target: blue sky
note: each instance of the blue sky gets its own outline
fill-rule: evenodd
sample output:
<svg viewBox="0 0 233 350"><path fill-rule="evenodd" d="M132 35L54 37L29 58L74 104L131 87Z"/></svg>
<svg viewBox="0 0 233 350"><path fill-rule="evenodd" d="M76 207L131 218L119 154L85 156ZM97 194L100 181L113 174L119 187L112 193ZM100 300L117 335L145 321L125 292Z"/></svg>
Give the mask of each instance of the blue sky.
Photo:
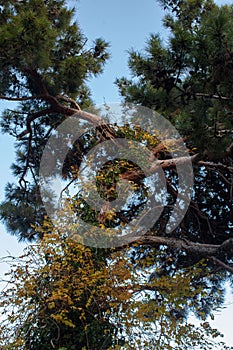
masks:
<svg viewBox="0 0 233 350"><path fill-rule="evenodd" d="M93 98L96 103L103 103L105 99L110 102L116 102L120 99L117 88L114 84L115 78L129 75L129 71L127 67L128 51L133 48L139 50L144 49L146 40L151 32L159 32L162 34L161 18L162 14L162 10L154 0L141 1L129 0L125 1L121 0L116 1L100 0L82 0L77 3L76 1L70 1L71 4L77 4L78 21L85 35L89 38L90 42L100 36L110 43L111 58L105 67L104 73L96 79L91 80L91 86L93 93Z"/></svg>
<svg viewBox="0 0 233 350"><path fill-rule="evenodd" d="M158 5L155 0L119 0L115 1L107 0L70 0L69 4L77 7L77 19L83 32L89 40L90 45L95 38L101 37L110 43L111 58L105 67L104 74L96 78L89 81L95 103L100 104L104 103L104 99L108 103L119 101L120 98L114 82L117 77L129 76L129 71L127 67L128 54L127 51L133 48L137 50L143 49L146 45L146 41L151 33L160 33L161 37L166 41L167 34L162 27L161 19L163 15L163 11ZM0 135L0 142L1 151L0 158L1 169L0 176L0 200L4 200L4 188L7 182L13 180L10 170L10 165L14 159L13 144L13 139L7 136ZM24 246L23 244L19 244L15 238L6 233L3 225L0 225L1 242L0 249L0 256L4 256L8 254L7 250L13 255L20 254ZM222 316L218 316L215 325L221 329L230 345L233 344L232 321L233 305L222 312ZM0 275L6 270L6 265L0 264ZM0 102L0 112L6 107L6 103ZM232 1L216 1L217 4L232 3ZM228 304L231 302L228 297Z"/></svg>

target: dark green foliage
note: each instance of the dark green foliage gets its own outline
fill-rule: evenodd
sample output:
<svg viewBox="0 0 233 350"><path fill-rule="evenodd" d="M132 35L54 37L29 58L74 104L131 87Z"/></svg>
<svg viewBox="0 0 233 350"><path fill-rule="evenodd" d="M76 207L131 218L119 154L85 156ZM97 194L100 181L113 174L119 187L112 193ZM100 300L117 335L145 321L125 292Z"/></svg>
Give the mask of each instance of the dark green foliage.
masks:
<svg viewBox="0 0 233 350"><path fill-rule="evenodd" d="M66 110L73 106L66 97L73 98L83 108L91 105L90 93L85 83L90 76L101 73L108 54L106 50L108 46L102 39L98 39L93 43L93 47L87 47L87 40L82 33L78 25L73 19L75 11L66 7L65 1L27 0L29 1L0 1L0 21L1 25L0 46L0 71L1 77L0 94L8 99L17 99L18 103L14 110L7 110L2 114L1 127L3 132L12 135L18 139L15 163L11 166L13 173L19 181L19 185L8 185L6 192L6 198L1 207L0 214L10 232L18 235L19 239L33 238L33 230L31 225L42 221L45 213L40 197L38 178L39 165L44 146L51 133L65 118ZM58 107L54 108L54 100Z"/></svg>
<svg viewBox="0 0 233 350"><path fill-rule="evenodd" d="M114 327L110 327L108 322L105 321L101 322L90 316L86 321L88 325L86 332L84 332L84 327L82 323L79 319L80 314L73 312L73 314L69 314L70 319L74 320L75 329L64 325L58 329L56 322L52 323L48 313L48 321L43 320L37 326L37 330L31 331L28 335L27 345L29 350L50 350L53 343L53 348L58 349L63 348L71 350L77 350L85 348L88 338L88 346L92 349L97 350L101 348L105 350L109 349L112 343L112 339L114 334ZM52 343L47 341L52 339Z"/></svg>
<svg viewBox="0 0 233 350"><path fill-rule="evenodd" d="M163 45L162 39L153 34L148 41L145 53L130 52L129 65L134 77L131 81L124 78L117 81L120 90L126 101L139 103L154 109L173 120L175 124L184 135L192 136L192 141L199 151L208 153L209 159L216 159L216 141L218 141L218 153L222 153L231 142L232 114L232 96L233 45L233 35L232 14L233 10L232 6L217 7L212 1L201 1L169 2L165 1L166 6L172 10L164 18L164 25L170 32L167 46Z"/></svg>
<svg viewBox="0 0 233 350"><path fill-rule="evenodd" d="M199 153L199 157L195 168L195 190L190 208L183 222L176 231L175 236L185 237L194 241L210 243L220 243L233 235L232 208L232 190L231 186L232 176L232 120L233 100L232 90L233 78L233 6L227 6L219 7L211 1L197 1L161 2L169 11L164 20L164 25L170 32L166 46L158 35L150 35L144 54L133 51L130 53L129 64L133 77L132 81L125 78L117 79L117 84L125 101L142 104L159 112L170 120L184 137L191 154ZM177 183L173 182L170 187L171 200L176 198L176 189ZM162 234L164 226L159 221L155 230ZM167 176L176 177L176 171L167 171ZM201 162L216 162L215 166L207 163Z"/></svg>
<svg viewBox="0 0 233 350"><path fill-rule="evenodd" d="M185 240L200 243L221 244L228 239L233 237L232 197L233 155L232 133L233 121L232 115L233 107L233 96L232 92L233 78L233 6L225 6L219 7L211 1L160 1L167 13L164 19L164 26L169 30L168 37L164 42L159 35L151 35L144 52L130 51L129 64L133 79L120 78L116 82L125 101L146 106L159 112L170 120L184 138L191 154L199 153L194 164L195 181L192 201L184 219L171 236ZM199 261L202 256L196 255L181 254L168 249L161 256L158 265L155 260L155 277L159 274L172 276L174 270L191 265ZM226 275L216 278L206 276L206 281L200 280L196 283L203 286L209 296L200 300L204 313L209 314L214 294L221 291ZM168 191L170 195L170 205L174 204L177 197L177 174L176 169L165 171L168 182ZM153 229L155 235L165 236L165 226L168 221L170 210L168 205ZM137 247L132 253L132 259L141 258L151 254L151 246L140 256L142 247ZM232 250L222 254L221 258L232 267ZM221 304L224 298L214 298ZM213 268L211 261L209 267ZM162 156L157 154L158 159Z"/></svg>
<svg viewBox="0 0 233 350"><path fill-rule="evenodd" d="M11 0L9 1L0 1L0 76L1 80L0 89L1 98L18 102L11 109L4 111L1 117L1 126L2 132L9 134L16 138L16 158L11 170L16 179L16 184L6 184L5 199L0 208L0 216L9 232L16 235L21 240L34 240L38 234L40 238L42 233L35 231L35 225L41 225L46 214L39 189L39 169L42 152L47 141L54 129L66 118L68 111L77 108L84 108L92 105L90 92L86 85L87 79L102 72L104 64L108 57L107 47L109 45L100 38L89 46L75 19L75 9L68 9L65 0ZM62 346L68 349L82 349L86 344L84 328L79 327L79 317L75 329L64 326L58 337L58 330L55 322L47 319L47 324L42 323L37 325L39 330L35 333L28 332L27 349L51 349L53 341L57 349ZM86 321L89 326L87 330L92 341L91 348L97 349L105 342L105 350L112 344L112 334L115 330L108 321L100 325L93 316ZM76 320L76 316L72 315L72 319ZM108 337L104 334L108 330Z"/></svg>
<svg viewBox="0 0 233 350"><path fill-rule="evenodd" d="M137 270L146 269L151 281L159 277L174 277L177 271L183 271L199 262L203 257L201 246L221 244L233 237L232 196L232 153L233 96L232 92L233 76L233 6L227 6L220 8L211 1L188 0L184 1L160 1L168 12L163 23L170 33L166 46L158 35L151 35L144 53L130 52L129 66L133 75L131 80L124 78L117 80L117 84L125 101L143 105L161 113L171 121L185 139L191 154L200 153L194 166L195 180L192 202L182 223L168 236L165 230L172 208L177 199L178 175L175 166L165 170L168 194L168 204L149 234L153 237L173 238L191 244L197 241L200 245L200 254L158 244L138 245L126 252ZM64 1L41 0L13 1L0 1L0 54L1 98L18 100L18 106L3 113L1 121L2 131L17 138L16 157L12 170L18 181L17 185L7 184L6 197L0 208L0 216L11 233L16 234L19 239L33 239L35 232L33 225L41 225L45 212L39 193L38 174L41 156L48 137L65 118L92 104L86 81L89 77L100 73L108 56L107 45L102 39L97 39L90 48L77 23L73 21L74 10L68 10ZM214 309L222 305L224 298L224 282L229 275L206 254L201 273L196 281L192 281L193 290L200 288L195 300L187 297L186 308L183 304L169 309L175 300L166 305L166 311L176 322L186 319L191 310L200 318L205 319L211 312L214 297ZM78 168L82 158L95 144L111 138L103 126L81 137L67 155L63 168L63 178L75 180L72 167ZM110 227L129 221L141 211L146 195L144 180L139 168L128 162L135 174L133 181L137 186L137 204L133 203L124 213L118 213L117 221L109 220L105 226ZM113 163L104 165L98 175L106 180L97 182L102 196L110 201L116 197L115 186L118 179L125 171L123 162L115 173ZM28 349L46 349L45 340L57 337L56 325L39 324L40 333L28 335ZM85 346L84 333L63 327L60 337L62 346L68 349L80 349ZM91 317L87 331L93 342L90 349L96 350L103 340L96 335L110 329L110 335L117 331L109 323L100 325ZM81 197L82 210L76 205L80 197L75 197L77 215L81 213L83 220L98 225L98 212L91 210ZM120 136L139 141L134 135L134 129L120 130L119 126L109 125L111 137ZM232 251L219 250L217 257L231 269L232 263ZM149 294L159 298L157 302L160 307L171 297L158 288ZM164 150L156 155L163 160L171 159L171 154ZM96 263L109 257L110 251L102 258L100 249ZM111 344L111 336L106 341L106 350ZM146 265L149 256L150 263Z"/></svg>

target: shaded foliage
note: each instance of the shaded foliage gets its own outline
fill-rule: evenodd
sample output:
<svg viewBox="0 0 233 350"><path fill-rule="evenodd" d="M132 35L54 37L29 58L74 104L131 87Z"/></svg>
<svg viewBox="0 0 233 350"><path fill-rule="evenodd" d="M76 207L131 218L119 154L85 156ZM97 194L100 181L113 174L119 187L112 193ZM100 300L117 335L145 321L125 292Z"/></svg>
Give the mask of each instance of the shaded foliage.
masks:
<svg viewBox="0 0 233 350"><path fill-rule="evenodd" d="M233 31L231 6L218 7L212 1L161 1L168 11L163 23L170 33L167 45L163 45L158 35L151 35L145 53L131 52L129 62L133 77L131 81L123 77L116 82L125 101L146 106L163 114L180 131L192 155L199 154L194 160L195 182L192 201L183 222L169 235L165 233L165 228L177 196L179 180L176 167L171 163L173 144L160 143L155 136L129 125L97 125L102 117L96 115L86 83L89 76L100 74L108 56L107 43L98 38L90 48L77 23L73 20L74 10L67 9L64 1L36 0L0 1L0 18L1 28L0 49L1 99L18 102L17 106L4 112L1 121L2 131L17 138L16 161L11 168L19 184L7 184L5 201L1 204L0 215L10 232L22 239L32 240L38 237L43 240L34 246L14 268L11 275L13 288L3 292L1 306L8 316L0 329L4 349L44 349L48 348L89 349L109 348L188 349L200 346L204 349L210 349L214 346L207 336L217 337L218 332L210 327L206 319L224 303L224 280L231 279L233 246L232 223L232 73ZM60 123L73 114L92 123L93 129L78 139L68 153L62 169L62 177L74 182L82 160L91 148L103 141L120 137L144 143L163 164L168 194L168 202L160 218L147 234L134 243L117 251L85 248L68 237L69 228L66 224L59 236L49 220L44 224L45 211L39 190L39 169L42 152L49 137ZM146 200L146 185L144 175L137 165L124 159L117 159L100 169L96 183L102 197L110 202L116 198L116 185L120 178L133 183L137 201L131 201L127 209L110 216L91 209L78 194L72 198L72 208L88 222L107 229L128 222L138 215ZM199 329L186 320L191 311L204 322ZM85 107L91 107L92 113L84 112Z"/></svg>

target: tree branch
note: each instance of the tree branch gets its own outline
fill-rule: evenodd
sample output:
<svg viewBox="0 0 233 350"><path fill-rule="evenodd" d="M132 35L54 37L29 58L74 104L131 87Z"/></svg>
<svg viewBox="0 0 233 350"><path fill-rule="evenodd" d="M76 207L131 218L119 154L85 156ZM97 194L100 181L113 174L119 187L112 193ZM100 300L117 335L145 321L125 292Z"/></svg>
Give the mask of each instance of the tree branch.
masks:
<svg viewBox="0 0 233 350"><path fill-rule="evenodd" d="M150 174L154 173L161 168L165 170L166 169L174 168L178 165L182 165L188 162L193 161L198 157L198 154L191 156L174 158L170 159L161 160L157 160L151 164L150 170ZM129 170L119 175L122 179L124 179L130 181L134 181L136 182L138 180L143 179L144 175L142 171L140 170Z"/></svg>
<svg viewBox="0 0 233 350"><path fill-rule="evenodd" d="M153 247L157 247L163 245L168 247L172 249L177 249L181 251L185 251L187 254L192 255L203 258L213 257L217 259L222 256L227 252L229 254L233 254L233 238L228 239L221 244L216 245L212 244L198 243L192 241L176 238L167 237L163 237L148 235L136 237L129 236L129 237L125 236L124 239L129 245L137 243L141 245L148 245Z"/></svg>
<svg viewBox="0 0 233 350"><path fill-rule="evenodd" d="M94 114L73 108L65 106L60 103L56 97L49 95L45 95L44 98L51 106L54 112L60 113L65 116L75 116L79 118L90 122L94 125L98 125L103 124L102 118Z"/></svg>
<svg viewBox="0 0 233 350"><path fill-rule="evenodd" d="M181 145L184 145L185 138L181 138L179 139L170 139L164 140L157 145L152 151L153 155L155 155L160 152L164 151L168 151L168 152L175 147L177 148L178 147Z"/></svg>
<svg viewBox="0 0 233 350"><path fill-rule="evenodd" d="M233 171L233 167L227 166L221 163L217 163L204 161L198 161L198 165L204 165L206 167L216 168L226 170L228 170L232 172Z"/></svg>
<svg viewBox="0 0 233 350"><path fill-rule="evenodd" d="M20 101L18 102L22 101L26 101L38 99L43 99L44 95L27 96L21 97L10 97L2 95L0 95L0 99L10 101L17 101L15 102Z"/></svg>
<svg viewBox="0 0 233 350"><path fill-rule="evenodd" d="M198 154L196 154L196 155L184 157L172 158L173 159L158 160L153 163L150 169L150 172L153 173L160 167L162 167L162 169L174 168L175 167L178 165L182 165L188 162L193 161L198 157Z"/></svg>
<svg viewBox="0 0 233 350"><path fill-rule="evenodd" d="M233 267L230 266L226 264L217 258L212 256L211 258L210 256L210 260L212 260L214 264L219 265L222 269L227 271L233 274Z"/></svg>
<svg viewBox="0 0 233 350"><path fill-rule="evenodd" d="M61 95L57 95L56 97L59 101L59 99L70 103L72 108L74 108L78 110L82 110L81 109L77 102L74 100L68 97Z"/></svg>
<svg viewBox="0 0 233 350"><path fill-rule="evenodd" d="M26 129L18 135L18 137L19 141L23 137L29 133L30 133L31 127L31 123L38 118L42 116L44 116L48 114L53 112L54 111L50 108L46 108L46 109L39 111L29 115L26 120Z"/></svg>
<svg viewBox="0 0 233 350"><path fill-rule="evenodd" d="M203 93L195 93L193 94L197 97L203 97L213 99L224 100L228 101L232 101L233 99L229 97L219 95L215 95Z"/></svg>

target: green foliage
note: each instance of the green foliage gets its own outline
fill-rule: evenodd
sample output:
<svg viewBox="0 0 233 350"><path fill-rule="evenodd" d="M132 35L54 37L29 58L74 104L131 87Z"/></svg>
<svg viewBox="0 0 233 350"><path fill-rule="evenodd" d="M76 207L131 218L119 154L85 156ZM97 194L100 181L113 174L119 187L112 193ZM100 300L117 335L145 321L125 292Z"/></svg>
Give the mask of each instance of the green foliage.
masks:
<svg viewBox="0 0 233 350"><path fill-rule="evenodd" d="M125 101L143 105L155 110L170 120L184 138L191 154L199 154L198 160L204 162L201 167L199 162L194 166L195 174L195 191L193 197L194 202L190 207L182 226L176 234L184 236L196 241L217 243L232 236L232 224L231 209L232 191L230 187L232 172L232 131L233 120L232 116L233 100L232 89L233 79L233 6L227 6L219 7L211 1L161 1L167 12L164 21L165 28L169 31L166 45L158 35L151 35L144 52L131 51L129 59L129 67L133 76L131 80L124 78L120 79L116 82ZM163 234L158 222L156 229L158 234ZM214 163L212 167L207 163L212 161ZM158 151L157 158L162 157Z"/></svg>
<svg viewBox="0 0 233 350"><path fill-rule="evenodd" d="M1 119L1 130L17 138L16 153L16 160L12 167L13 175L19 179L19 185L8 184L6 190L6 199L0 208L0 217L5 223L10 232L18 235L20 239L32 239L34 232L31 227L32 223L42 222L45 212L40 197L38 181L38 175L40 160L44 146L49 136L65 117L67 112L74 104L86 107L91 105L90 92L86 85L87 78L102 72L103 66L109 55L107 51L108 44L101 39L94 40L93 47L87 47L87 40L74 20L75 10L67 8L65 1L41 0L15 1L0 1L0 21L1 25L0 46L0 73L1 77L0 92L1 97L8 99L19 100L15 108L4 112ZM71 97L75 99L70 102Z"/></svg>
<svg viewBox="0 0 233 350"><path fill-rule="evenodd" d="M65 6L65 1L53 1L31 0L29 1L10 1L6 4L1 2L2 8L0 16L1 30L0 46L1 64L1 71L6 74L5 84L1 85L1 94L7 93L13 96L17 88L21 91L26 93L27 89L31 94L41 93L35 83L34 79L39 69L42 80L46 82L46 88L48 92L53 94L64 93L74 97L78 94L85 79L92 73L96 74L100 73L102 69L102 65L109 56L105 51L107 45L99 38L94 45L99 47L99 56L93 54L92 50L84 49L86 39L82 34L78 26L72 19L75 10L68 10Z"/></svg>
<svg viewBox="0 0 233 350"><path fill-rule="evenodd" d="M12 170L19 183L6 186L6 198L0 208L0 216L10 232L22 239L43 239L30 247L19 260L10 261L11 266L9 287L3 290L0 304L5 318L0 328L0 337L2 349L83 349L184 349L197 348L212 349L219 333L208 324L207 317L220 308L224 300L224 282L228 276L220 267L213 266L212 256L202 261L202 255L176 248L176 240L190 246L197 241L202 246L221 244L232 236L231 192L232 166L231 129L232 125L233 41L232 6L218 7L211 1L161 1L168 11L163 24L171 32L166 47L158 35L151 35L144 53L131 52L129 66L133 74L133 80L120 79L116 82L125 101L141 104L162 113L176 126L184 137L191 154L198 152L202 163L195 164L195 185L192 202L184 220L170 236L166 236L165 227L177 196L179 179L175 167L169 167L164 170L169 197L168 203L161 217L148 234L154 237L173 238L174 247L152 242L147 245L139 243L116 251L86 248L68 237L69 227L63 226L64 231L57 233L48 218L44 221L45 211L40 197L38 175L41 156L48 138L65 118L92 104L86 82L89 77L101 73L108 55L106 42L99 38L88 48L86 40L74 18L74 10L69 10L63 0L0 1L0 56L1 98L20 102L13 110L6 110L1 117L2 131L17 138L16 157ZM97 184L102 196L110 201L116 197L116 184L120 177L132 182L138 197L137 205L131 201L129 210L120 217L104 215L101 220L79 195L72 198L72 206L86 221L106 228L120 224L120 219L132 221L142 207L147 193L143 175L137 165L124 159L116 161L106 164L98 173ZM104 140L120 137L142 142L162 161L171 161L171 149L178 146L169 140L163 143L138 127L109 125L107 129L102 125L80 137L70 150L62 169L64 178L73 180L82 158L91 148ZM222 265L232 263L232 252L219 249L217 255ZM191 311L202 321L199 328L187 321ZM218 342L220 349L225 345Z"/></svg>
<svg viewBox="0 0 233 350"><path fill-rule="evenodd" d="M170 120L184 138L191 154L198 154L198 158L194 164L195 180L192 202L182 223L171 235L191 242L219 244L232 237L233 218L231 214L232 210L232 131L233 121L232 117L233 103L232 87L233 67L233 6L218 6L212 1L187 0L189 1L160 1L166 11L163 24L168 31L168 37L165 41L158 35L151 35L143 52L131 51L129 58L129 65L132 75L132 79L121 78L116 81L124 101L143 105L157 111ZM173 276L174 269L191 265L201 258L197 255L192 257L178 253L174 259L176 253L172 252L173 263L169 265L167 254L164 258L165 263L160 265L161 273L167 275ZM153 229L154 234L160 236L166 236L164 230L169 214L169 205ZM177 173L169 170L165 173L168 180L172 177L173 181L168 189L171 196L170 206L174 204L176 196L173 190L178 190L175 180ZM210 278L208 282L212 287L213 292L221 289L226 276L222 275L218 281ZM202 298L204 314L208 314L212 308L211 298L205 303ZM221 258L231 265L232 261L232 252L228 251ZM140 255L140 248L136 249L131 258ZM159 150L155 156L159 159L163 159ZM199 281L204 288L205 282ZM145 254L151 254L149 250Z"/></svg>
<svg viewBox="0 0 233 350"><path fill-rule="evenodd" d="M126 101L142 104L162 113L174 122L184 136L188 136L199 152L206 152L210 159L216 159L231 142L232 115L232 99L233 41L232 5L219 7L211 1L198 1L170 2L164 0L164 4L170 10L164 20L164 24L170 33L167 45L163 45L161 38L157 35L152 35L143 54L132 51L130 55L129 66L134 76L133 80L122 79L116 80L120 90ZM218 151L215 145L218 141ZM207 137L210 143L206 143Z"/></svg>

